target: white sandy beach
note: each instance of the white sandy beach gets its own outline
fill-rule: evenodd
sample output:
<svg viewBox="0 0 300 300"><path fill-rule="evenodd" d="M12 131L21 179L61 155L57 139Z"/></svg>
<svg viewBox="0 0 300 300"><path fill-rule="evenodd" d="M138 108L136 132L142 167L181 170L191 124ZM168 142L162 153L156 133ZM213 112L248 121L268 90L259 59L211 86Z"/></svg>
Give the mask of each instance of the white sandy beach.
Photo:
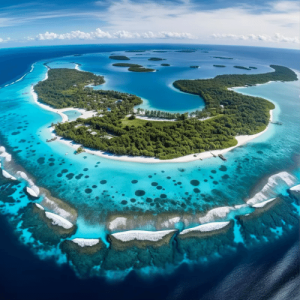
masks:
<svg viewBox="0 0 300 300"><path fill-rule="evenodd" d="M60 109L56 109L49 106L38 101L38 97L36 93L34 91L33 86L31 89L31 93L33 97L36 104L37 104L44 109L58 114L60 115L62 119L62 123L66 122L68 121L68 117L64 112L72 110L75 110L81 113L80 119L81 118L85 119L95 116L97 112L95 111L87 111L84 109L76 108L72 107ZM46 80L46 79L47 78L43 79Z"/></svg>

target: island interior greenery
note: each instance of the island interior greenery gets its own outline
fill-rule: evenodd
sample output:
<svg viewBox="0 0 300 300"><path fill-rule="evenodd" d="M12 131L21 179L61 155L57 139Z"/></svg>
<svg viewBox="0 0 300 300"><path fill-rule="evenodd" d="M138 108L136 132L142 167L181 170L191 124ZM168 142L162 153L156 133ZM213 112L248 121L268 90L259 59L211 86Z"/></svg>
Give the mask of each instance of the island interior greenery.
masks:
<svg viewBox="0 0 300 300"><path fill-rule="evenodd" d="M266 83L270 81L290 81L297 80L296 74L286 67L271 65L275 72L264 73L266 74L220 75L212 79L190 80L178 80L173 83L174 87L184 92L199 95L204 101L207 107L196 114L176 114L177 120L173 122L142 120L128 115L134 113L134 105L142 103L140 98L133 95L111 91L94 90L90 87L86 87L87 84L100 84L104 82L104 78L91 73L65 69L57 69L49 70L48 79L39 83L35 87L39 100L56 108L74 107L97 110L98 116L87 119L78 118L76 121L56 124L55 129L58 135L81 144L86 147L101 150L120 155L147 156L163 159L169 159L211 150L228 148L237 144L235 136L255 134L265 129L269 122L269 111L275 107L272 103L263 98L244 95L228 89L233 87Z"/></svg>

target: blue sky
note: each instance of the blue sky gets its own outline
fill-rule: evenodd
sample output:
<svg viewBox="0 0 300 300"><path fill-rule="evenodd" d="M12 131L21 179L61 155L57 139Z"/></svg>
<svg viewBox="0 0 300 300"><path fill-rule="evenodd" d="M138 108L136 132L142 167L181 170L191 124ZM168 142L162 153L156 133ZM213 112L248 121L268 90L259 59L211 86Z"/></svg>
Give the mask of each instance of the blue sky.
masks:
<svg viewBox="0 0 300 300"><path fill-rule="evenodd" d="M160 1L148 0L101 0L97 1L67 0L36 1L16 0L0 0L0 47L4 47L93 43L186 43L243 45L270 47L299 48L300 8L299 1L289 0L268 1L246 0L164 0Z"/></svg>

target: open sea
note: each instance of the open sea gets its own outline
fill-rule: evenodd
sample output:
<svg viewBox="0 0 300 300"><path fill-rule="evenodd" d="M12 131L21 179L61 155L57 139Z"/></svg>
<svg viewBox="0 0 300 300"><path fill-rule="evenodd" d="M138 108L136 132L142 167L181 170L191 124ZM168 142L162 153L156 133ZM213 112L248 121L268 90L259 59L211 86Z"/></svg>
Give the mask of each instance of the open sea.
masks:
<svg viewBox="0 0 300 300"><path fill-rule="evenodd" d="M270 64L282 65L291 68L300 76L300 51L294 50L248 47L205 45L89 45L0 49L0 143L13 158L9 164L2 159L2 166L12 175L18 168L32 177L37 186L48 189L54 197L63 199L78 209L78 230L72 238L105 238L107 231L98 216L102 211L117 212L129 211L158 213L167 211L196 213L223 206L241 205L259 193L267 200L281 194L288 197L287 189L300 183L300 82L274 82L257 86L235 88L237 92L268 99L277 106L273 112L274 121L283 122L282 126L271 124L265 133L243 146L226 153L227 162L223 163L219 158L214 158L186 163L172 163L148 164L117 161L86 154L74 156L74 150L67 145L59 142L45 143L51 137L50 124L61 121L61 117L36 105L31 92L32 86L45 78L47 71L44 63L53 68L76 68L104 76L107 83L95 88L131 93L141 97L144 101L140 108L184 113L204 108L204 102L200 97L179 92L171 86L176 79L196 79L211 78L221 74L249 74L271 72ZM28 204L28 198L20 196L26 182L22 182L17 192L12 196L16 201L15 205L7 203L0 206L0 299L80 299L89 297L99 299L275 299L300 299L299 228L291 228L288 234L274 236L273 240L250 249L237 234L233 252L221 258L198 264L184 263L174 268L157 272L146 270L141 274L132 269L123 279L97 277L80 279L59 251L32 246L32 238L26 231L20 232L12 221L20 209ZM112 66L113 61L108 58L112 53L130 57L130 62L156 69L154 73L136 73ZM176 204L170 202L163 206L140 200L136 191L143 191L146 197L153 199L165 196L176 200ZM223 220L233 220L235 216L251 213L253 208L243 207L227 215ZM235 65L258 68L250 71L235 69ZM71 121L81 114L77 111L68 111ZM191 180L198 180L200 184L198 191L190 184ZM175 51L190 48L197 50L192 53ZM149 61L149 57L161 57L165 61ZM97 225L87 222L86 215L97 221ZM212 64L225 64L227 68L215 68ZM124 51L137 49L146 51L141 53ZM136 229L153 230L153 225ZM231 61L214 57L232 57ZM163 67L160 63L169 63L170 67ZM164 50L167 52L153 52L153 50ZM195 69L189 66L200 66Z"/></svg>

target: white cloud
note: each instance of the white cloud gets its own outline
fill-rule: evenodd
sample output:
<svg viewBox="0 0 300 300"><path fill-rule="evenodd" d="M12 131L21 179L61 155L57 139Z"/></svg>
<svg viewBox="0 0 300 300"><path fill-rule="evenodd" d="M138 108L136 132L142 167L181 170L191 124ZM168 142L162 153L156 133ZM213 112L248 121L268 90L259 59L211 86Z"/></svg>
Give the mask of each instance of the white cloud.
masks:
<svg viewBox="0 0 300 300"><path fill-rule="evenodd" d="M5 39L1 38L0 39L0 43L4 43L10 41L11 39L9 37Z"/></svg>
<svg viewBox="0 0 300 300"><path fill-rule="evenodd" d="M299 12L299 3L292 1L271 1L262 5L237 5L226 8L201 9L201 5L195 6L195 2L188 1L184 1L180 4L175 5L174 3L165 1L157 2L149 1L137 2L130 0L122 0L118 1L111 1L107 10L94 14L103 22L104 20L107 24L106 28L113 31L122 28L126 31L133 32L138 27L140 31L145 32L179 32L188 32L191 36L196 37L203 43L209 43L217 40L212 39L211 35L216 32L225 34L231 31L234 35L246 37L243 39L235 39L244 45L258 45L260 40L264 40L268 43L265 35L272 36L278 31L282 37L295 37L299 36L300 15ZM288 39L277 39L278 43L283 46L288 43L295 45L294 38ZM253 33L257 38L246 38ZM273 42L269 40L270 46Z"/></svg>
<svg viewBox="0 0 300 300"><path fill-rule="evenodd" d="M294 43L299 44L300 42L299 37L288 37L284 36L279 33L276 33L276 34L272 36L266 35L258 35L252 34L246 35L226 34L212 34L211 38L220 39L224 39L243 40L248 40L261 41L275 43L273 42L280 43L278 42L290 43Z"/></svg>
<svg viewBox="0 0 300 300"><path fill-rule="evenodd" d="M295 1L278 1L276 2L271 2L269 3L273 10L280 12L289 12L298 11L299 13L300 7L300 3Z"/></svg>
<svg viewBox="0 0 300 300"><path fill-rule="evenodd" d="M41 28L36 26L29 33L32 37L25 40L79 40L114 39L126 40L133 39L156 40L160 39L190 42L197 38L202 43L218 43L221 39L224 43L246 45L261 45L263 40L265 46L288 47L298 47L300 32L299 28L300 22L300 2L288 0L268 0L259 5L233 4L224 8L206 5L204 10L203 2L188 0L168 1L164 0L160 1L148 0L141 1L131 0L96 0L91 6L87 5L80 8L48 10L44 8L25 11L19 10L17 15L14 10L9 9L4 13L0 11L0 27L14 26L18 28L24 24L41 24ZM70 24L75 24L79 30L65 33L57 33L53 27L44 27L52 25L46 19L53 19L52 23L67 19ZM80 31L80 20L89 21L93 29L101 24L101 28L94 31L85 30L86 32ZM15 30L14 40L21 37L22 30ZM225 37L212 38L214 32ZM46 32L37 35L38 32ZM40 28L37 33L36 28ZM232 34L231 38L228 33Z"/></svg>
<svg viewBox="0 0 300 300"><path fill-rule="evenodd" d="M102 38L111 39L197 39L189 33L171 32L167 32L163 31L154 33L150 31L146 32L142 32L140 33L127 31L123 30L112 33L106 31L102 31L99 27L95 31L91 32L73 31L69 33L58 34L53 32L47 32L42 34L38 34L35 38L30 37L26 40L32 40L34 39L42 41L43 40L69 40L78 39L85 40L104 39Z"/></svg>

